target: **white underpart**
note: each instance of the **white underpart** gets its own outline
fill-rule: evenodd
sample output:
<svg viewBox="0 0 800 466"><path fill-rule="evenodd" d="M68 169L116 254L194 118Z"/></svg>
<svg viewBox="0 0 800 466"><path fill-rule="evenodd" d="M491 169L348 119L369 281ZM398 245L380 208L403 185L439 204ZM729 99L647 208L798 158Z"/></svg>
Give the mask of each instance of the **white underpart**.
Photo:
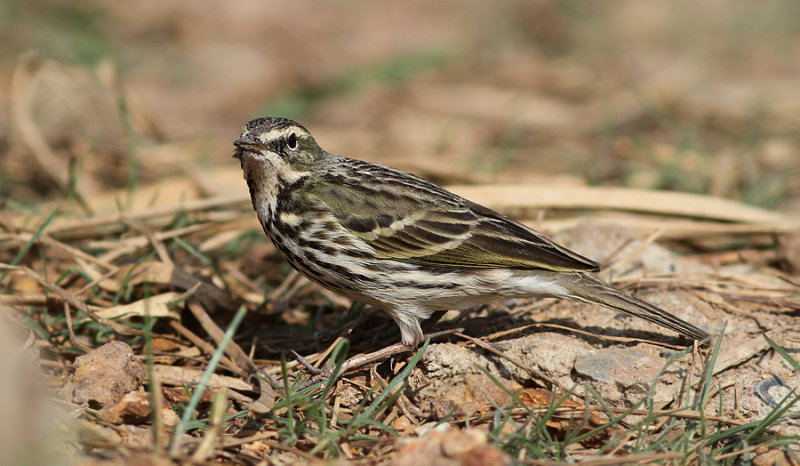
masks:
<svg viewBox="0 0 800 466"><path fill-rule="evenodd" d="M387 297L388 301L394 301L398 307L410 301L421 307L433 310L462 309L490 302L495 300L518 297L566 297L569 293L565 288L544 277L538 276L535 271L527 271L503 269L472 269L469 275L455 272L438 274L435 280L440 283L456 283L457 287L450 289L440 289L433 293L429 290L409 288L399 295L395 295L394 299ZM391 273L392 280L414 280L414 276L419 276L414 271Z"/></svg>
<svg viewBox="0 0 800 466"><path fill-rule="evenodd" d="M299 215L291 213L285 212L280 213L280 221L285 224L291 227L296 227L302 222L303 218Z"/></svg>
<svg viewBox="0 0 800 466"><path fill-rule="evenodd" d="M436 276L435 281L441 283L456 283L458 287L432 290L409 287L401 289L393 289L389 286L379 287L373 295L382 303L385 310L397 323L400 328L403 343L409 345L419 344L423 336L419 322L429 317L435 310L463 309L497 300L518 297L568 297L569 291L545 277L536 275L536 271L517 271L505 269L476 269L469 277L459 273L443 273ZM419 276L412 270L404 272L397 272L390 274L393 280L413 279Z"/></svg>
<svg viewBox="0 0 800 466"><path fill-rule="evenodd" d="M393 318L400 328L403 343L411 345L419 343L423 335L419 322L438 310L463 309L497 300L518 297L566 297L570 294L565 288L533 270L485 269L468 269L469 273L459 272L444 272L426 279L419 271L424 266L389 260L355 261L350 257L340 254L328 254L322 251L316 251L318 258L322 261L346 268L355 274L370 277L369 283L355 284L362 293L342 292L353 299L381 308ZM332 234L347 238L353 246L363 248L365 244L345 231ZM310 224L321 225L309 236L314 237L322 231L324 223L316 219ZM303 253L300 246L290 243L289 247L297 254ZM422 288L414 285L420 283L426 285L441 285L435 288ZM336 276L328 271L328 277L336 282ZM290 217L289 222L300 222L300 218ZM344 277L339 282L350 284ZM320 267L309 263L309 267Z"/></svg>

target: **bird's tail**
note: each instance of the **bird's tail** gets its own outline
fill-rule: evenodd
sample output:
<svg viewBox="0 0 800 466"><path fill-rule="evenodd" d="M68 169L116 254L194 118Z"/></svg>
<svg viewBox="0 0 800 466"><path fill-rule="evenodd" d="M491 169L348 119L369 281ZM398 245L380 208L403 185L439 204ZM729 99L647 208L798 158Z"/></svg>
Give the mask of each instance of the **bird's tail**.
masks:
<svg viewBox="0 0 800 466"><path fill-rule="evenodd" d="M574 274L560 274L559 284L569 290L572 299L600 304L639 317L677 332L693 340L703 340L710 336L707 332L655 306L608 285L590 276L580 273Z"/></svg>

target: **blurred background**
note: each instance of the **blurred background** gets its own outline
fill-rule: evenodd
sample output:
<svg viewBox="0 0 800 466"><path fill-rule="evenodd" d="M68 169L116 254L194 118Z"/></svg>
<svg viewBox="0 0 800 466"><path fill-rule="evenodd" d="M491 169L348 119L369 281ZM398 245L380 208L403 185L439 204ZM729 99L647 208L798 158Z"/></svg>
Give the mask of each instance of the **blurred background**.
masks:
<svg viewBox="0 0 800 466"><path fill-rule="evenodd" d="M706 193L791 212L800 212L800 3L790 0L750 1L613 1L603 2L512 0L489 2L467 0L374 2L358 0L332 2L252 0L225 2L186 0L125 2L109 1L6 0L0 6L0 193L4 208L77 194L86 197L110 188L123 188L213 167L235 168L231 143L244 123L255 116L274 115L298 119L331 152L397 166L445 183L527 183L548 182L624 186Z"/></svg>
<svg viewBox="0 0 800 466"><path fill-rule="evenodd" d="M800 271L800 5L797 0L610 0L605 2L522 0L365 1L187 0L1 0L0 5L0 334L1 377L18 384L0 389L0 460L48 453L41 434L52 423L31 406L41 402L30 367L42 366L65 399L74 401L69 383L76 355L114 339L126 340L139 355L148 353L141 340L110 326L108 318L138 330L155 315L161 366L201 367L211 351L195 342L219 337L241 302L251 311L236 338L259 365L281 372L277 353L290 348L320 364L331 341L347 335L354 351L366 351L398 338L393 322L296 278L259 229L232 145L243 124L257 116L285 116L303 123L327 151L409 170L436 182L497 194L490 206L550 233L563 233L594 209L635 211L630 217L598 215L602 222L634 226L635 234L609 225L575 229L556 239L595 260L615 260L607 275L629 287L655 269L649 288L670 287L659 305L688 313L691 321L717 332L729 321L735 354L718 360L742 361L739 348L760 356L724 375L720 387L735 389L736 420L740 396L768 374L780 374L796 387L796 373L778 358L765 359L764 331L778 343L797 346L797 275ZM496 321L476 315L476 337L495 325L529 324L532 311L540 321L579 322L589 330L606 329L609 313L545 303L517 309ZM721 197L788 214L780 215L706 197L607 189L575 189L586 185L686 192ZM744 413L764 417L767 404L742 395ZM694 257L685 262L649 243L657 239ZM115 445L114 437L82 436L83 445ZM200 377L188 373L168 383L184 388ZM204 304L184 309L184 297L197 294ZM84 307L103 314L104 322L85 319ZM141 428L133 439L147 445L151 434ZM501 303L484 315L511 312ZM20 403L18 393L29 393L32 403ZM234 374L249 374L253 361ZM535 195L525 188L546 186Z"/></svg>

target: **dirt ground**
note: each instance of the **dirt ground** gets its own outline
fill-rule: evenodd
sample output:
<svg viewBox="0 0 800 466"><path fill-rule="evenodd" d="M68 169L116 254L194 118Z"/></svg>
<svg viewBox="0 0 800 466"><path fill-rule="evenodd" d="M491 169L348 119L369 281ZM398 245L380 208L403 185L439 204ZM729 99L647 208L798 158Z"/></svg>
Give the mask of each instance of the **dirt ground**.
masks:
<svg viewBox="0 0 800 466"><path fill-rule="evenodd" d="M656 410L690 405L696 396L730 427L767 418L800 383L796 360L800 338L800 209L800 4L789 0L760 2L548 1L232 2L9 1L0 6L0 127L0 328L0 378L8 382L0 407L10 414L0 424L0 445L40 445L41 456L56 446L31 437L46 421L51 399L80 423L68 430L78 461L167 461L163 450L188 398L182 388L197 381L240 305L249 310L209 388L227 387L228 410L216 447L203 450L190 439L174 460L250 464L343 459L378 463L430 458L431 441L446 461L464 455L489 461L588 460L601 449L589 441L559 456L497 442L500 430L479 430L509 402L542 407L556 394L572 390L572 403L628 408L647 396ZM685 349L687 344L665 329L594 306L550 300L509 300L462 313L451 312L429 330L463 329L435 339L417 362L406 352L362 365L337 382L328 399L333 424L358 411L357 407L409 367L404 388L379 420L398 435L374 434L379 440L338 439L333 450L315 450L310 436L288 439L279 408L268 414L286 396L250 378L259 368L280 379L282 354L293 378L303 372L289 349L320 367L346 336L351 356L378 351L400 339L391 320L296 277L259 229L231 143L249 119L267 114L300 120L327 151L412 171L550 235L564 245L605 265L601 277L723 338L718 347ZM117 361L124 370L107 379L120 386L87 387L79 372L101 370L83 357ZM741 446L746 459L797 461L795 439L779 447ZM794 405L770 427L772 436L800 436ZM164 400L149 399L154 373L158 373ZM691 461L694 457L635 457L644 461ZM609 455L635 451L628 436ZM91 352L109 341L126 343L108 353ZM213 431L210 393L201 411ZM151 348L156 369L139 365ZM44 371L44 390L30 367ZM163 421L151 422L156 409L163 409ZM451 433L436 430L439 423L453 426ZM233 445L249 434L259 439Z"/></svg>

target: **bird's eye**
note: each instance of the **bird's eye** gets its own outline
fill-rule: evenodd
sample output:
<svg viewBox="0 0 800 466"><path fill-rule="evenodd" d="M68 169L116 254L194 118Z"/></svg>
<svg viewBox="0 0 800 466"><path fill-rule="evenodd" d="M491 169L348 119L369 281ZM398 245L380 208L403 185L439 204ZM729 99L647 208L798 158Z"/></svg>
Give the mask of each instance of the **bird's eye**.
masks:
<svg viewBox="0 0 800 466"><path fill-rule="evenodd" d="M295 133L292 133L288 136L287 141L287 147L291 150L296 150L298 146L298 144L297 137Z"/></svg>

